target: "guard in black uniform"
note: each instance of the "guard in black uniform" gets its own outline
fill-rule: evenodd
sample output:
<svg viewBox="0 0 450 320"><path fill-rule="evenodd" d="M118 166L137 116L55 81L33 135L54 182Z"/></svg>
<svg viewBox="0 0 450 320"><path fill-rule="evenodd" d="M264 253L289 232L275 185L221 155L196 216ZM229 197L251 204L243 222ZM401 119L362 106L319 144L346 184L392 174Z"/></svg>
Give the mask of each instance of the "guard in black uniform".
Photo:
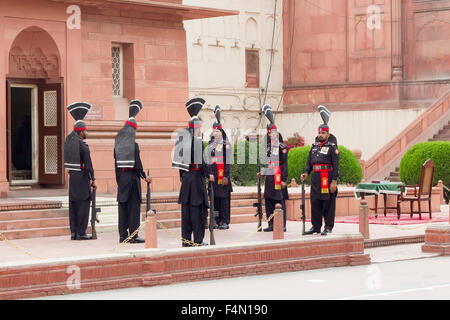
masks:
<svg viewBox="0 0 450 320"><path fill-rule="evenodd" d="M216 105L214 112L217 120L213 125L213 131L210 142L208 146L208 153L210 157L209 171L210 177L213 176L214 180L213 184L214 192L214 208L220 213L217 221L218 229L229 229L230 219L230 206L232 187L230 175L231 165L231 146L227 139L225 131L223 130L220 118L221 111L220 106Z"/></svg>
<svg viewBox="0 0 450 320"><path fill-rule="evenodd" d="M182 208L181 226L182 246L202 245L208 245L203 240L205 233L205 220L209 206L205 179L209 176L207 164L204 160L203 150L204 152L201 129L202 123L198 116L198 114L206 101L199 97L188 100L186 103L187 110L191 117L188 128L184 128L179 131L178 136L173 155L172 167L179 169L181 185L178 201Z"/></svg>
<svg viewBox="0 0 450 320"><path fill-rule="evenodd" d="M135 118L142 108L142 102L138 100L130 101L129 118L123 127L118 133L115 139L114 155L116 179L118 186L118 191L117 196L119 216L118 226L119 232L119 239L121 243L139 228L141 219L140 208L142 200L141 185L140 178L151 184L151 178L146 176L141 163L139 146L135 141L137 125ZM144 243L146 239L140 238L137 233L129 242L132 243Z"/></svg>
<svg viewBox="0 0 450 320"><path fill-rule="evenodd" d="M266 147L266 161L267 166L263 169L262 173L258 173L258 176L262 175L266 176L264 192L266 214L267 220L273 214L276 204L280 203L283 211L284 231L286 231L286 209L285 200L289 199L287 186L288 172L288 148L283 142L282 136L278 131L277 126L275 125L271 106L265 105L262 110L268 119L267 132L264 143ZM268 227L262 230L265 232L273 231L273 218L268 223Z"/></svg>
<svg viewBox="0 0 450 320"><path fill-rule="evenodd" d="M89 240L93 238L85 233L88 225L91 194L91 185L95 190L97 187L95 182L94 171L90 155L89 147L84 141L87 137L86 124L82 121L91 107L90 103L78 102L70 105L67 108L70 113L76 121L72 132L66 138L64 149L64 160L65 167L69 172L69 218L71 234L71 240Z"/></svg>
<svg viewBox="0 0 450 320"><path fill-rule="evenodd" d="M306 179L308 175L312 172L310 197L311 201L311 216L312 228L304 233L309 234L320 233L322 225L322 217L324 218L325 226L322 235L326 235L331 232L334 226L337 191L337 182L339 171L339 152L336 138L329 133L329 128L328 123L330 112L323 106L319 106L319 111L324 122L318 129L318 136L309 153L306 166L305 171L300 178L302 182Z"/></svg>

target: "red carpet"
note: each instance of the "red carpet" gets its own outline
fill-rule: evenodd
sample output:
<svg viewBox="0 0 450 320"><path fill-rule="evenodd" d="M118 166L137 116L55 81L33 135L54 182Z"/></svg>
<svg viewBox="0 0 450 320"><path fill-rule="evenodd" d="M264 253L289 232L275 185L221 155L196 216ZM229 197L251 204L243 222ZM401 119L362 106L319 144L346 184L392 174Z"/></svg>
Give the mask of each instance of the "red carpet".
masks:
<svg viewBox="0 0 450 320"><path fill-rule="evenodd" d="M409 214L402 214L399 220L396 213L388 213L386 217L383 213L379 214L377 220L372 213L369 217L369 224L380 224L401 225L418 224L422 224L440 222L448 222L450 217L439 215L433 214L431 221L428 214L422 214L422 218L423 219L419 220L419 215L415 214L411 218ZM359 223L359 216L339 216L335 218L335 223Z"/></svg>
<svg viewBox="0 0 450 320"><path fill-rule="evenodd" d="M421 224L434 223L445 222L449 222L449 218L448 215L437 214L433 213L431 221L428 214L422 214L422 218L420 221L418 215L416 214L411 218L409 214L402 214L399 220L396 213L388 213L386 218L382 212L381 214L379 214L377 220L373 214L370 214L369 219L369 224L379 224L400 225ZM335 223L350 223L359 224L359 216L339 216L335 218ZM310 218L305 220L308 222L311 222ZM302 221L300 220L288 220L291 221Z"/></svg>

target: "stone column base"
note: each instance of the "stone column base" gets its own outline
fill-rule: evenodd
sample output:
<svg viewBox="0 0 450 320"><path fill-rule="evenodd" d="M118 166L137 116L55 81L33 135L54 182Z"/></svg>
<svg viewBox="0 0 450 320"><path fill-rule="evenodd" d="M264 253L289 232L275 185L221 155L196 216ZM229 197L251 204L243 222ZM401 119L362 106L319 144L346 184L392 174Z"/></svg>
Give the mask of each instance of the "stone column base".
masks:
<svg viewBox="0 0 450 320"><path fill-rule="evenodd" d="M426 228L425 235L425 243L422 247L422 252L438 253L442 255L450 255L450 224L445 224L443 225L433 225Z"/></svg>

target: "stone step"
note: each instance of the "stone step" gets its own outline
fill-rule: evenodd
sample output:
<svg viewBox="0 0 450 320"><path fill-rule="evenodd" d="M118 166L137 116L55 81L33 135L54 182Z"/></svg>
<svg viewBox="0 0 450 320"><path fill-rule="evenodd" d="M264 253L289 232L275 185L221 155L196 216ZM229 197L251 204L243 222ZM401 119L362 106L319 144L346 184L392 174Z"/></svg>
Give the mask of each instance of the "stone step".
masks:
<svg viewBox="0 0 450 320"><path fill-rule="evenodd" d="M446 137L442 138L443 137L436 137L438 138L434 138L427 140L430 141L450 141L450 137Z"/></svg>
<svg viewBox="0 0 450 320"><path fill-rule="evenodd" d="M42 209L38 210L32 210L10 211L0 211L0 221L16 220L33 219L38 219L55 218L64 217L68 218L69 213L68 209Z"/></svg>
<svg viewBox="0 0 450 320"><path fill-rule="evenodd" d="M441 132L438 134L433 136L433 139L443 139L450 138L450 130L441 133Z"/></svg>
<svg viewBox="0 0 450 320"><path fill-rule="evenodd" d="M181 210L181 205L176 202L170 202L166 203L152 203L151 207L152 209L157 211L157 213L161 212L162 211L168 211ZM252 199L251 198L247 199L232 199L231 202L231 207L245 207L252 206L256 199ZM144 203L142 206L142 210L145 210L146 206Z"/></svg>
<svg viewBox="0 0 450 320"><path fill-rule="evenodd" d="M1 233L5 236L10 240L17 239L33 238L59 236L66 235L70 237L70 226L64 227L51 227L45 228L25 229L21 229L2 231ZM89 230L90 232L90 227Z"/></svg>
<svg viewBox="0 0 450 320"><path fill-rule="evenodd" d="M0 232L5 235L8 239L16 239L65 235L70 236L69 219L69 211L66 203L61 206L61 202L41 203L42 209L22 209L20 199L16 199L14 206L4 207L14 209L7 211L0 211ZM257 219L254 215L256 208L252 206L256 201L256 192L255 194L237 195L231 202L231 223L240 223L255 222L256 224ZM179 228L181 225L181 206L176 202L178 197L169 197L165 203L152 203L152 209L156 209L157 213L158 221L163 224L166 228ZM118 206L114 198L109 201L97 202L97 206L102 210L97 214L100 222L96 224L96 229L98 233L105 232L117 231L118 227ZM144 221L146 204L141 205L142 221ZM28 203L29 208L36 208L35 204ZM90 220L88 230L90 233ZM51 207L45 210L45 206Z"/></svg>
<svg viewBox="0 0 450 320"><path fill-rule="evenodd" d="M399 172L395 171L396 172L391 172L390 175L390 177L399 177Z"/></svg>
<svg viewBox="0 0 450 320"><path fill-rule="evenodd" d="M257 224L258 218L256 217L252 214L244 214L246 215L233 216L233 214L230 218L230 225L234 224L243 223L250 223L254 222L255 224L255 230ZM181 226L181 220L179 219L168 219L166 220L158 220L157 229L163 229L168 228L166 229L175 228L180 228ZM265 214L263 216L263 221L266 221Z"/></svg>
<svg viewBox="0 0 450 320"><path fill-rule="evenodd" d="M45 201L39 200L39 201L19 199L1 199L0 204L0 213L7 211L20 211L29 210L58 209L62 207L62 201Z"/></svg>
<svg viewBox="0 0 450 320"><path fill-rule="evenodd" d="M64 227L69 226L69 220L66 216L62 218L48 218L17 220L0 221L0 232L11 230L26 229L33 229L53 227Z"/></svg>

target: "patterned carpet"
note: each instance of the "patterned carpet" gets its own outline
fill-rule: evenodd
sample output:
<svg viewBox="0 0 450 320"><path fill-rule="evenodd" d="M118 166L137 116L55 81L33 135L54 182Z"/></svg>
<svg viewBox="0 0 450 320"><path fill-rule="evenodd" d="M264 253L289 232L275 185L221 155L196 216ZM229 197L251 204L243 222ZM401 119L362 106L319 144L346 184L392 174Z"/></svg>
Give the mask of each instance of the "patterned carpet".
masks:
<svg viewBox="0 0 450 320"><path fill-rule="evenodd" d="M412 218L411 218L409 213L402 214L398 220L396 213L388 213L385 217L383 213L378 214L378 218L375 218L375 216L372 212L369 217L369 224L385 224L398 225L421 224L443 222L449 222L449 216L441 213L432 213L432 219L430 219L428 213L423 213L421 221L418 214L414 214ZM339 216L335 218L335 223L359 223L359 216Z"/></svg>

